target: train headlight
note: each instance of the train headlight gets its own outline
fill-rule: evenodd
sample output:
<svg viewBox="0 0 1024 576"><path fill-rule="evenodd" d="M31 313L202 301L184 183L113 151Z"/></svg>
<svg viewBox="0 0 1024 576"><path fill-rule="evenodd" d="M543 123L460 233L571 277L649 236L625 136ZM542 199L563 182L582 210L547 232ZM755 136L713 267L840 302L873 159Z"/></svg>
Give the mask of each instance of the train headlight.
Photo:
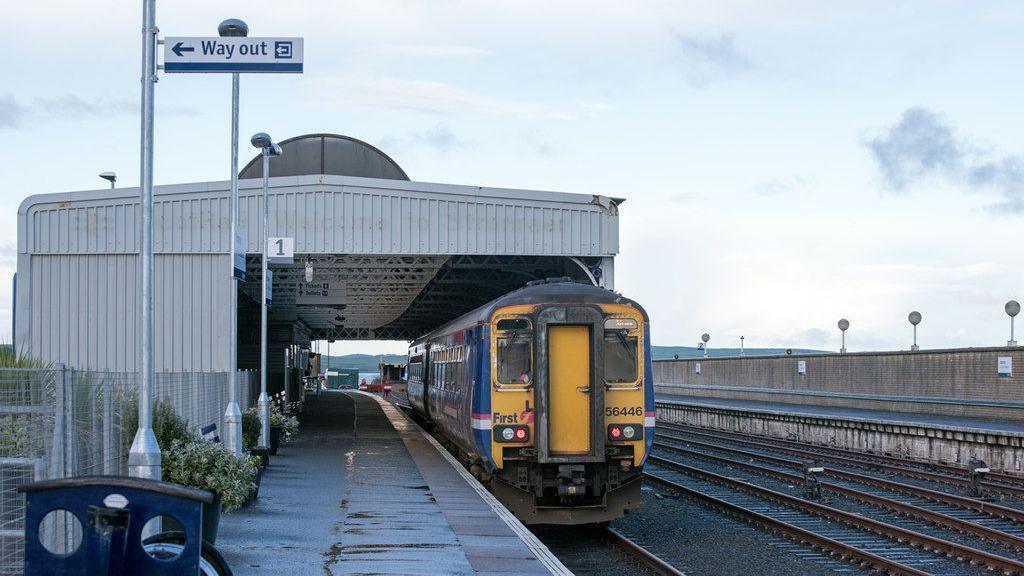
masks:
<svg viewBox="0 0 1024 576"><path fill-rule="evenodd" d="M495 440L499 442L507 442L524 443L530 441L530 432L528 426L503 426L494 428Z"/></svg>
<svg viewBox="0 0 1024 576"><path fill-rule="evenodd" d="M608 426L607 431L607 436L609 441L636 441L643 439L643 429L641 425L637 424L613 424Z"/></svg>

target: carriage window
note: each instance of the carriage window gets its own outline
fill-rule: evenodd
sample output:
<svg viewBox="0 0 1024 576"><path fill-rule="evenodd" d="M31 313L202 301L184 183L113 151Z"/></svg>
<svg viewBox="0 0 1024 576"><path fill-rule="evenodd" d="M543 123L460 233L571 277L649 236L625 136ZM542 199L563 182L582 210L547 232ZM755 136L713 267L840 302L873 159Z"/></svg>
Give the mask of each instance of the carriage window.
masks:
<svg viewBox="0 0 1024 576"><path fill-rule="evenodd" d="M630 336L626 330L606 330L604 334L604 364L605 382L610 383L634 383L637 378L637 363L638 337Z"/></svg>
<svg viewBox="0 0 1024 576"><path fill-rule="evenodd" d="M421 362L415 362L409 364L408 369L408 379L415 379L419 380L422 379L422 370L423 366Z"/></svg>
<svg viewBox="0 0 1024 576"><path fill-rule="evenodd" d="M531 384L534 376L532 366L532 351L533 337L529 320L521 318L499 320L496 327L500 334L496 341L497 346L497 379L500 384L521 385Z"/></svg>

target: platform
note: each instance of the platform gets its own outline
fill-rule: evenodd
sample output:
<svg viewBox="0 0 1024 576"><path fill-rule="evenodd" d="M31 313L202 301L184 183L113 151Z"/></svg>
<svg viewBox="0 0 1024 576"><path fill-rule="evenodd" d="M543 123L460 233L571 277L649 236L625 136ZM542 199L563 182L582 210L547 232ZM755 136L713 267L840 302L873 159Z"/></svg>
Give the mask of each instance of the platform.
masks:
<svg viewBox="0 0 1024 576"><path fill-rule="evenodd" d="M791 416L898 426L910 426L974 434L1024 436L1024 421L996 420L946 416L940 415L852 408L807 405L738 399L711 398L683 395L657 394L656 403L689 405L709 408L758 413L782 416Z"/></svg>
<svg viewBox="0 0 1024 576"><path fill-rule="evenodd" d="M395 407L363 392L327 392L310 399L301 418L301 434L273 458L263 478L259 500L252 506L222 517L217 545L237 575L260 574L314 575L363 574L556 574L569 573L533 535L497 502L456 462Z"/></svg>

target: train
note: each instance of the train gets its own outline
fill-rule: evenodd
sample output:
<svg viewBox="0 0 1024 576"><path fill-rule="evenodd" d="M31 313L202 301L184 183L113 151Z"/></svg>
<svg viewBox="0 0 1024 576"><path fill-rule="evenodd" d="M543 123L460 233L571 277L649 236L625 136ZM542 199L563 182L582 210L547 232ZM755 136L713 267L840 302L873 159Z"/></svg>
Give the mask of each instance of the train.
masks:
<svg viewBox="0 0 1024 576"><path fill-rule="evenodd" d="M642 469L653 440L655 415L648 315L639 304L613 291L563 278L533 282L464 314L409 344L406 389L395 397L433 427L480 481L525 524L605 524L642 505Z"/></svg>

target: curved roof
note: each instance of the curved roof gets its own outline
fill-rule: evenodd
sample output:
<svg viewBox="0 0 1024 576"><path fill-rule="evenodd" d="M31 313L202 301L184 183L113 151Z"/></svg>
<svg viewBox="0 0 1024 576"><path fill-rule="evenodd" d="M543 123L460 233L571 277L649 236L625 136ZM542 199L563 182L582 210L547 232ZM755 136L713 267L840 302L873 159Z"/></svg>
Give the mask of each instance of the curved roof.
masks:
<svg viewBox="0 0 1024 576"><path fill-rule="evenodd" d="M341 135L321 133L297 136L278 143L281 147L283 155L270 158L271 176L291 176L323 174L409 181L408 176L396 162L376 147L357 139ZM239 179L263 178L261 154L257 154L239 173Z"/></svg>

